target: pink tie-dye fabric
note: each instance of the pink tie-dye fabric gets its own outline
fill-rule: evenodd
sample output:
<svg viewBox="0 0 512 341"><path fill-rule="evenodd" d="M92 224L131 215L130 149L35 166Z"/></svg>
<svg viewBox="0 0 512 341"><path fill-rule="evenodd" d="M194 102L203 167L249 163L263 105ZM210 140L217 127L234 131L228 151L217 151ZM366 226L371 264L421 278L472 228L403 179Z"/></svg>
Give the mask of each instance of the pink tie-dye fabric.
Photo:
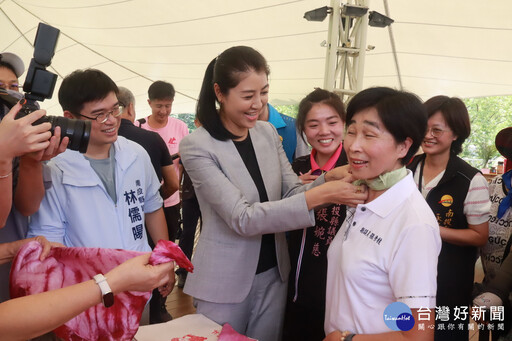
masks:
<svg viewBox="0 0 512 341"><path fill-rule="evenodd" d="M171 241L160 240L154 248L149 260L149 264L156 265L175 260L179 267L186 269L189 272L193 272L194 267L190 261L178 245Z"/></svg>
<svg viewBox="0 0 512 341"><path fill-rule="evenodd" d="M218 341L256 341L255 339L251 338L250 338L239 333L235 330L233 328L230 324L226 323L225 323L222 328L221 332L219 336Z"/></svg>
<svg viewBox="0 0 512 341"><path fill-rule="evenodd" d="M68 248L52 248L48 257L42 263L39 259L42 249L41 245L35 241L27 244L20 249L13 262L10 277L10 293L12 298L34 294L61 288L88 280L98 273L106 273L126 260L141 254L140 252L112 249L74 247ZM111 340L130 341L138 330L140 318L145 305L150 297L150 292L124 292L116 295L114 305L107 309L101 304L92 307L59 327L54 331L58 337L68 341L81 340ZM179 247L160 241L152 255L158 264L175 260L183 267L194 268ZM153 259L149 264L156 264Z"/></svg>

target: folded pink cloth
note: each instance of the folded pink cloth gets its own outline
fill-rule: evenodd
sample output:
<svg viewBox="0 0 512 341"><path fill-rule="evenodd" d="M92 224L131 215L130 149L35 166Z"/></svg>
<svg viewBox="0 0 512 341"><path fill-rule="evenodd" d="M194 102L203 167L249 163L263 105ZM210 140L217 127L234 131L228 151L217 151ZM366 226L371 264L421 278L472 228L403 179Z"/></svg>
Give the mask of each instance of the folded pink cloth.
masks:
<svg viewBox="0 0 512 341"><path fill-rule="evenodd" d="M164 263L171 261L176 261L179 267L186 269L189 272L193 272L194 267L188 258L183 252L180 247L173 242L164 240L159 240L152 253L148 262L152 265L156 265Z"/></svg>
<svg viewBox="0 0 512 341"><path fill-rule="evenodd" d="M249 341L251 340L256 341L255 339L251 338L250 338L239 333L232 328L232 326L227 323L225 323L222 328L221 332L219 336L218 341Z"/></svg>
<svg viewBox="0 0 512 341"><path fill-rule="evenodd" d="M43 247L36 241L27 244L20 249L13 262L10 277L10 293L12 298L34 294L56 289L89 280L98 273L106 273L123 262L142 253L133 251L113 249L73 247L67 248L52 248L48 257L42 263L39 259ZM138 329L143 309L150 296L150 292L124 292L116 295L114 305L107 309L101 304L92 307L59 327L54 331L57 336L65 340L112 340L131 341ZM171 242L159 241L150 259L150 264L158 264L175 260L182 267L192 270L193 266L178 246Z"/></svg>

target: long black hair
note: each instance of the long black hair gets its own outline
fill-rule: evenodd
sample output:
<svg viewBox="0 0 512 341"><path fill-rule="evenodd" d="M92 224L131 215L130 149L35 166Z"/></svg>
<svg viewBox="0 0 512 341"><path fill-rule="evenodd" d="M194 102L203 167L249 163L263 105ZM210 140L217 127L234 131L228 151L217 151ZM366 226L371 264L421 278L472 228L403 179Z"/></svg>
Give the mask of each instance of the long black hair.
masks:
<svg viewBox="0 0 512 341"><path fill-rule="evenodd" d="M240 138L228 131L223 125L216 107L217 98L214 89L214 83L218 84L221 93L227 95L229 90L237 86L241 80L241 75L249 71L262 72L269 74L269 69L265 58L257 51L250 47L244 46L236 46L228 49L223 52L216 58L211 61L206 69L196 109L196 116L201 124L215 139L224 140Z"/></svg>

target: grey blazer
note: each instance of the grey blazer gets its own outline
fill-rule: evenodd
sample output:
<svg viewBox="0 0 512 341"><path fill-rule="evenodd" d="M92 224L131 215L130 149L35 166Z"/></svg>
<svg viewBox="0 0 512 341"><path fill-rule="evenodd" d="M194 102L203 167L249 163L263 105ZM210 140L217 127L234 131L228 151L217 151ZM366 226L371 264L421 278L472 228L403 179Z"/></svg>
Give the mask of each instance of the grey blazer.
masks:
<svg viewBox="0 0 512 341"><path fill-rule="evenodd" d="M183 164L191 179L199 202L203 221L202 231L192 261L195 268L193 273L188 275L184 292L199 299L216 303L240 303L247 297L254 279L258 261L262 234L275 233L277 260L282 281L287 281L290 269L290 264L284 231L304 228L314 225L315 220L313 210L308 210L303 191L325 182L323 175L310 185L303 185L291 168L275 128L267 122L258 121L255 127L250 129L250 135L269 201L264 203L260 203L257 189L233 142L216 140L202 127L184 138L180 144L180 153Z"/></svg>

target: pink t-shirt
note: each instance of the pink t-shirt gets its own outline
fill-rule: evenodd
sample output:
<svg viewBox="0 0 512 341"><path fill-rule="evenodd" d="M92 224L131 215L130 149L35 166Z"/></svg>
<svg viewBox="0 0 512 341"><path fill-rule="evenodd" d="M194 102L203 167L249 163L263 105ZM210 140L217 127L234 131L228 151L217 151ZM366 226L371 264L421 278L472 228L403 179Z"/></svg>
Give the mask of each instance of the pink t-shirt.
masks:
<svg viewBox="0 0 512 341"><path fill-rule="evenodd" d="M158 133L166 143L170 154L172 155L179 152L179 144L184 137L189 134L188 128L186 124L182 121L178 119L171 117L168 118L168 122L165 127L156 129L149 126L149 117L146 117L146 122L141 125L142 128L151 131ZM180 202L179 191L178 191L172 195L164 201L164 206L168 207L176 205ZM175 170L179 178L179 159L175 159L174 161Z"/></svg>

